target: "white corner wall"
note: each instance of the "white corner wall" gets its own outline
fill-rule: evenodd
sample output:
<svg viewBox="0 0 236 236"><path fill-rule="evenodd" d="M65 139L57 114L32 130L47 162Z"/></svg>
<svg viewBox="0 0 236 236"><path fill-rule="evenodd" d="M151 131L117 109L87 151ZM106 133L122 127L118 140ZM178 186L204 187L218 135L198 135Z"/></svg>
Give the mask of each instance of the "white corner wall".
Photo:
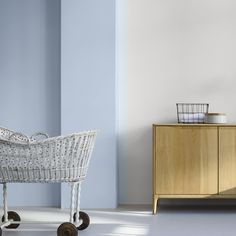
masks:
<svg viewBox="0 0 236 236"><path fill-rule="evenodd" d="M115 58L115 0L62 0L61 3L61 128L62 134L91 129L99 129L97 140L90 164L87 177L82 186L81 205L82 208L115 208L117 204L117 183L116 146L116 103ZM70 200L70 191L67 184L63 184L61 190L62 196L61 203L62 207L68 207Z"/></svg>
<svg viewBox="0 0 236 236"><path fill-rule="evenodd" d="M126 204L150 204L152 192L152 140L151 127L153 123L162 122L176 122L175 102L210 102L210 112L226 112L229 122L235 122L236 118L235 102L236 98L236 69L235 65L236 57L236 2L232 0L195 0L191 1L181 0L177 1L173 0L158 1L150 0L117 0L117 66L119 90L119 144L118 148L119 188L119 203Z"/></svg>

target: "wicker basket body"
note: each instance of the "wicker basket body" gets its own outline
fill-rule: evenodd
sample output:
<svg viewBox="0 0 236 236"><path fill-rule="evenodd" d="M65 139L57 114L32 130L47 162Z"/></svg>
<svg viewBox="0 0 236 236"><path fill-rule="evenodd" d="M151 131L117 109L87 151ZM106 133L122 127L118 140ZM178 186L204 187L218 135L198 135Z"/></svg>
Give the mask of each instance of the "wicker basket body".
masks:
<svg viewBox="0 0 236 236"><path fill-rule="evenodd" d="M96 137L96 131L90 131L72 134L67 136L60 136L37 141L28 139L21 135L8 130L0 129L1 138L0 141L0 183L13 182L33 182L37 183L56 182L76 182L81 181L85 178ZM9 136L14 136L14 137L9 140Z"/></svg>

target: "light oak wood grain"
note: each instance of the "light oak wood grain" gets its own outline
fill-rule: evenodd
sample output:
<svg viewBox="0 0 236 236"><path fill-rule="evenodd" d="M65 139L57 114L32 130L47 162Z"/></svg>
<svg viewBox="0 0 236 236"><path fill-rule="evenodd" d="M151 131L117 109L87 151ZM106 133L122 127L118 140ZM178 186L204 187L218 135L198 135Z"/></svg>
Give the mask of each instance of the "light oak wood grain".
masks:
<svg viewBox="0 0 236 236"><path fill-rule="evenodd" d="M154 126L154 166L155 164L154 173L154 195L165 194L214 194L218 193L218 142L217 127L211 126L203 127L205 126Z"/></svg>
<svg viewBox="0 0 236 236"><path fill-rule="evenodd" d="M228 194L236 194L236 127L220 127L219 130L219 193L223 195Z"/></svg>
<svg viewBox="0 0 236 236"><path fill-rule="evenodd" d="M230 194L221 195L217 194L212 194L214 195L158 195L158 199L236 199L236 195Z"/></svg>

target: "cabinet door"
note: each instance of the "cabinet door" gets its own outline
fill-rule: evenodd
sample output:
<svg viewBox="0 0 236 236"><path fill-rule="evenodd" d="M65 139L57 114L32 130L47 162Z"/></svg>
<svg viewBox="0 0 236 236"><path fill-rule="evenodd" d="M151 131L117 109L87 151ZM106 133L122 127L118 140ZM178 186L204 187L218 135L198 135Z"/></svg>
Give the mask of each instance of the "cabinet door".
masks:
<svg viewBox="0 0 236 236"><path fill-rule="evenodd" d="M155 135L154 152L155 168L154 187L156 191L156 194L216 194L218 191L218 154L217 129L216 127L188 126L187 127L181 126L170 127L160 126L156 126Z"/></svg>
<svg viewBox="0 0 236 236"><path fill-rule="evenodd" d="M236 194L236 127L220 127L219 130L219 193L222 194Z"/></svg>

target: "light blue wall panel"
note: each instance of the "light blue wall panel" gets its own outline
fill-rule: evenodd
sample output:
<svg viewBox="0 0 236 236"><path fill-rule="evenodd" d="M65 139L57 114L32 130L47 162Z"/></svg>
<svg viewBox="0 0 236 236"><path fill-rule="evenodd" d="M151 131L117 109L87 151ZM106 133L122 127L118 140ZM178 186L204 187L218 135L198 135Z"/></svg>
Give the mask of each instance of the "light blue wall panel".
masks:
<svg viewBox="0 0 236 236"><path fill-rule="evenodd" d="M24 133L31 134L36 131L45 131L52 135L58 135L60 132L60 0L0 0L0 126L7 127ZM9 191L9 201L10 205L60 206L60 184L51 185L45 184L15 184L10 186Z"/></svg>
<svg viewBox="0 0 236 236"><path fill-rule="evenodd" d="M117 202L116 165L116 118L115 97L116 93L115 82L115 0L62 0L61 3L61 128L62 134L78 131L96 128L100 129L98 136L97 141L88 172L88 175L82 187L81 206L87 208L111 208L116 207ZM67 185L62 185L62 207L68 207L69 201L69 191Z"/></svg>

